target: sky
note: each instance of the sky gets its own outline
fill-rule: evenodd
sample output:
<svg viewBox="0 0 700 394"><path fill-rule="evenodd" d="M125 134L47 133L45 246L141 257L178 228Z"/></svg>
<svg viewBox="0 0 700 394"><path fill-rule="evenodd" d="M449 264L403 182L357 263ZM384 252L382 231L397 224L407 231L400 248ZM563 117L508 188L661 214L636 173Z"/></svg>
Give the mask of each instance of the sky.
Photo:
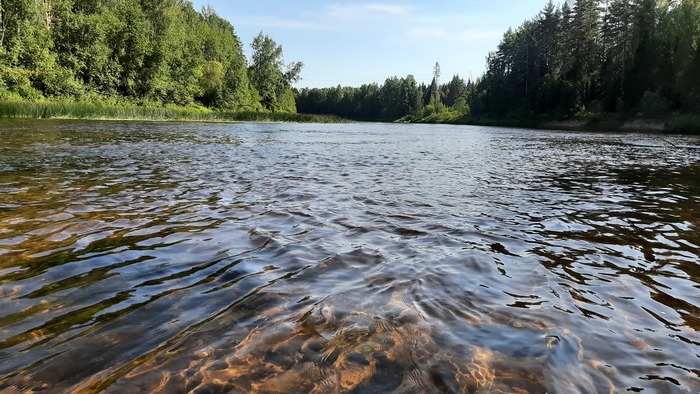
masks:
<svg viewBox="0 0 700 394"><path fill-rule="evenodd" d="M297 87L359 86L366 83L383 83L386 78L394 76L403 77L411 74L420 82L431 83L435 62L440 64L442 84L457 74L466 79L479 77L485 70L485 59L489 52L495 50L505 31L510 27L516 28L526 20L535 17L548 0L442 0L433 2L413 0L396 1L382 0L335 1L307 0L192 0L193 6L198 10L210 4L220 16L230 21L244 45L246 56L250 57L250 42L261 31L283 47L285 62L302 61L304 65Z"/></svg>

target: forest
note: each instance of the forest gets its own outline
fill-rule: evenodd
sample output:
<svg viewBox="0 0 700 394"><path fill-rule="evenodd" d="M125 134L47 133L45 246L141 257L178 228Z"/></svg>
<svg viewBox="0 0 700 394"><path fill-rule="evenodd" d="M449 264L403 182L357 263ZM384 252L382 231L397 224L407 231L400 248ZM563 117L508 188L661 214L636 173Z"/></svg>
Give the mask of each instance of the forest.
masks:
<svg viewBox="0 0 700 394"><path fill-rule="evenodd" d="M700 0L577 0L564 2L561 7L550 1L537 16L515 29L506 31L497 49L488 55L486 73L476 81L465 81L456 75L447 83L441 84L438 64L431 85L418 85L412 76L404 78L389 77L382 86L371 85L317 89L303 89L297 93L297 107L300 112L334 114L355 119L387 120L391 119L454 120L467 115L474 117L507 117L524 119L534 117L556 118L586 114L617 113L639 113L649 117L661 117L671 113L700 114Z"/></svg>
<svg viewBox="0 0 700 394"><path fill-rule="evenodd" d="M403 118L409 115L428 116L441 114L446 115L467 115L469 111L467 99L474 96L476 85L455 75L447 84L440 84L440 71L439 64L435 64L433 80L430 85L419 84L411 74L404 78L393 77L386 79L383 85L376 84L366 84L359 87L344 87L340 86L328 88L302 89L297 91L296 101L299 111L303 113L330 114L357 120L376 120L391 121Z"/></svg>
<svg viewBox="0 0 700 394"><path fill-rule="evenodd" d="M127 103L131 105L208 108L223 111L259 111L334 115L357 120L456 122L469 118L518 119L551 119L608 114L633 114L659 118L673 114L700 114L700 0L568 0L559 5L551 1L533 18L505 32L499 46L487 56L485 74L474 80L465 80L458 75L441 81L440 64L435 63L431 84L420 83L412 76L387 78L383 84L373 83L358 87L294 88L303 66L301 62L284 63L282 47L262 32L253 40L250 60L245 57L242 43L231 24L208 6L197 12L188 0L0 0L0 101L35 101L54 99L94 103Z"/></svg>
<svg viewBox="0 0 700 394"><path fill-rule="evenodd" d="M217 15L210 6L196 12L188 0L0 0L0 100L17 100L34 101L50 97L87 102L124 103L144 105L201 106L223 110L296 112L292 84L298 80L302 66L300 62L284 63L282 49L273 39L261 33L252 42L252 55L250 61L245 57L242 44L231 23Z"/></svg>

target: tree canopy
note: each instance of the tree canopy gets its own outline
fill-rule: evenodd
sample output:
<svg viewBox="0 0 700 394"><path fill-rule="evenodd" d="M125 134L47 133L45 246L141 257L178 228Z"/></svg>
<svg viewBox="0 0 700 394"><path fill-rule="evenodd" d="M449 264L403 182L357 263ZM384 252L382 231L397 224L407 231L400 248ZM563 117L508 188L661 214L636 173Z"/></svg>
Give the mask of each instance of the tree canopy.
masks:
<svg viewBox="0 0 700 394"><path fill-rule="evenodd" d="M282 47L278 45L268 36L261 33L253 39L251 46L253 50L249 74L253 85L260 94L262 105L269 110L296 111L293 92L291 90L292 83L298 82L303 63L295 62L285 66Z"/></svg>
<svg viewBox="0 0 700 394"><path fill-rule="evenodd" d="M249 69L242 44L232 25L208 6L196 12L188 0L103 0L98 2L82 0L0 0L0 97L30 99L45 97L65 97L101 99L112 98L154 103L185 105L196 103L216 108L233 109L266 109L282 111L294 111L293 96L289 88L299 77L302 63L292 63L281 79L286 89L276 86L272 98L259 77L259 58L254 58ZM266 44L278 50L281 58L281 47L266 36ZM275 79L277 74L264 74Z"/></svg>
<svg viewBox="0 0 700 394"><path fill-rule="evenodd" d="M587 113L620 112L659 116L672 112L700 113L700 0L566 0L559 6L550 0L538 15L516 28L507 30L496 50L488 55L485 74L475 82L465 81L457 76L445 85L440 84L440 66L436 62L430 86L418 85L420 100L415 103L412 77L387 79L383 86L365 85L359 88L343 87L320 89L304 89L297 93L297 106L301 112L332 114L358 119L391 120L418 113L425 115L445 110L485 117L508 117L525 118L534 116L555 117Z"/></svg>
<svg viewBox="0 0 700 394"><path fill-rule="evenodd" d="M523 23L519 28L506 32L497 50L489 55L486 72L479 85L477 96L472 98L472 109L478 113L491 115L520 114L572 114L581 111L639 111L651 116L674 110L685 112L699 112L700 93L700 0L683 0L672 2L661 0L577 0L566 2L559 8L550 1L536 17Z"/></svg>
<svg viewBox="0 0 700 394"><path fill-rule="evenodd" d="M330 114L357 120L378 120L393 121L410 115L421 116L425 111L430 112L441 111L445 105L464 115L469 113L467 100L476 85L471 81L465 81L456 74L448 84L438 85L437 79L434 78L431 85L418 84L414 76L409 75L404 78L394 77L387 78L383 84L366 84L359 87L342 87L303 89L297 91L296 100L298 110L303 113Z"/></svg>
<svg viewBox="0 0 700 394"><path fill-rule="evenodd" d="M537 16L506 32L497 48L487 57L485 74L475 82L455 76L444 85L440 80L440 65L435 63L431 84L418 83L413 76L387 78L383 84L294 90L304 64L284 61L282 47L262 32L253 41L251 59L246 59L241 42L233 26L208 6L197 12L188 0L0 0L0 98L37 99L44 97L66 97L84 100L127 100L132 102L185 105L197 104L215 108L334 114L355 119L384 120L446 112L492 117L566 116L584 112L625 112L659 116L670 112L700 113L700 0L565 0L560 6L550 0Z"/></svg>

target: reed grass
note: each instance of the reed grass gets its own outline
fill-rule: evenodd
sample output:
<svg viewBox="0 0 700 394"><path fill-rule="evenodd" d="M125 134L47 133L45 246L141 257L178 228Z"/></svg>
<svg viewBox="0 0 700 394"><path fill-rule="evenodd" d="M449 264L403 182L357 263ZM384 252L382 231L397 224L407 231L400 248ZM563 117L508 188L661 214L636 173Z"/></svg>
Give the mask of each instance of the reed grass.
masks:
<svg viewBox="0 0 700 394"><path fill-rule="evenodd" d="M338 117L325 115L312 115L292 113L281 113L257 111L222 111L212 110L202 107L178 107L172 106L164 107L129 105L110 105L78 102L46 101L31 102L27 101L0 101L0 118L71 119L100 119L171 121L230 122L283 122L306 123L342 123L348 121Z"/></svg>
<svg viewBox="0 0 700 394"><path fill-rule="evenodd" d="M297 113L273 112L241 111L215 111L214 113L220 120L225 121L254 122L281 122L304 123L348 123L348 120L332 115L301 114Z"/></svg>

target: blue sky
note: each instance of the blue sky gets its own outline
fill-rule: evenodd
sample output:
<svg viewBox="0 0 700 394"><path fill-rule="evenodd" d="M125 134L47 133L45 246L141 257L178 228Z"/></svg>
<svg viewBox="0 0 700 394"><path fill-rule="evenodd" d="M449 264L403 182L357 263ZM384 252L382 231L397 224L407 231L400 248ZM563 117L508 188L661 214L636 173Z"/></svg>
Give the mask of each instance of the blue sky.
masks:
<svg viewBox="0 0 700 394"><path fill-rule="evenodd" d="M209 3L223 17L230 21L244 44L247 56L250 56L250 42L261 30L283 46L285 62L301 61L305 64L298 87L323 87L341 85L358 86L364 83L377 82L381 84L388 77L414 75L419 82L430 82L435 62L440 62L443 83L457 73L464 78L477 77L484 72L487 53L495 49L505 31L510 27L518 27L524 20L533 18L546 4L547 0L506 0L492 1L454 0L433 2L412 0L399 2L379 0L356 1L284 0L193 0L196 10Z"/></svg>

